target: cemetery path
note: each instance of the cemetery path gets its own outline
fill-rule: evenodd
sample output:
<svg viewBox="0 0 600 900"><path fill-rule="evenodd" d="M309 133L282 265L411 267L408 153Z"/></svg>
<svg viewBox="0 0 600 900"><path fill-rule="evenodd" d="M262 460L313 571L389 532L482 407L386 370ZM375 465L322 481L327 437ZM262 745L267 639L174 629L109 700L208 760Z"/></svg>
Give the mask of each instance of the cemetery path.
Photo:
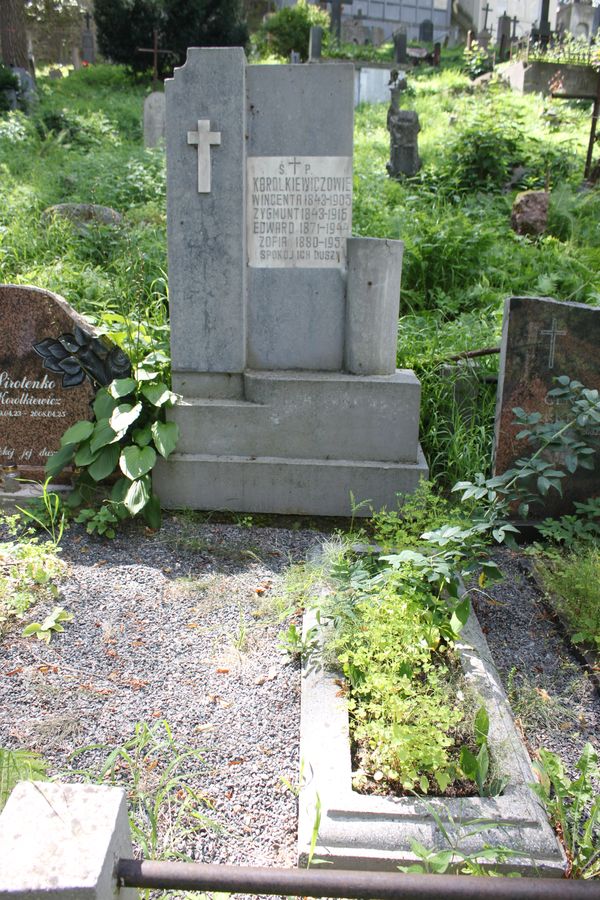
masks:
<svg viewBox="0 0 600 900"><path fill-rule="evenodd" d="M589 740L600 752L600 695L562 629L553 616L540 591L529 575L530 558L506 549L496 554L496 559L504 575L504 580L486 591L476 593L473 605L505 687L516 719L531 756L542 747L559 754L572 774L584 744Z"/></svg>
<svg viewBox="0 0 600 900"><path fill-rule="evenodd" d="M98 771L109 750L93 748L69 763L70 753L89 744L120 745L132 737L137 722L145 722L165 736L163 721L168 722L177 742L203 751L204 762L185 761L193 782L213 806L205 811L223 827L221 834L207 828L195 836L183 829L168 834L169 814L164 810L159 826L174 850L206 862L257 865L295 865L299 757L300 671L278 648L279 633L286 626L276 618L273 601L289 563L301 561L327 537L319 532L250 527L250 520L239 525L195 522L183 515L167 517L158 534L132 524L111 541L89 536L75 524L63 536L62 555L68 566L59 600L75 617L49 645L21 637L19 627L6 634L0 645L0 746L36 749L49 760L51 773L72 776L74 767ZM585 740L600 744L600 699L545 607L537 590L521 570L519 556L506 550L498 555L506 580L475 600L476 610L531 752L543 746L559 753L572 770ZM147 747L140 751L138 773L143 784L155 778L153 749ZM50 602L29 617L38 619L55 605Z"/></svg>
<svg viewBox="0 0 600 900"><path fill-rule="evenodd" d="M60 585L60 603L75 616L49 644L19 636L20 628L9 633L0 644L0 746L31 748L45 755L53 775L81 767L98 773L110 750L94 749L69 762L71 751L92 744L120 745L133 736L135 723L146 722L165 738L162 721L167 721L177 742L203 751L203 764L188 758L182 767L213 807L204 811L224 829L220 834L209 828L195 835L177 827L168 835L170 813L164 808L159 825L172 849L204 862L259 865L295 865L299 758L300 668L277 648L281 628L271 600L290 561L301 561L322 536L311 532L217 524L194 524L182 517L170 516L156 535L132 525L111 541L88 536L80 526L72 525L62 538L62 555L70 571ZM159 774L151 768L156 755L148 745L140 755L139 775L144 784ZM55 605L50 602L27 617L38 620Z"/></svg>

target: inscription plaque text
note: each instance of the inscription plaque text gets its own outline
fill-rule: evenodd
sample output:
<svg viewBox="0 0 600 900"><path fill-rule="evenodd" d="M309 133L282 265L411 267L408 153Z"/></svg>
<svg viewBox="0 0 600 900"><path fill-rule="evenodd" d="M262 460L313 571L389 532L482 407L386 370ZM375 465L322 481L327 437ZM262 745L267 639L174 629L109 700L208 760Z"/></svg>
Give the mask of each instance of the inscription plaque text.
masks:
<svg viewBox="0 0 600 900"><path fill-rule="evenodd" d="M279 157L249 157L247 161L247 242L249 266L260 268L341 268L345 266L347 237L351 236L352 208L352 157Z"/></svg>

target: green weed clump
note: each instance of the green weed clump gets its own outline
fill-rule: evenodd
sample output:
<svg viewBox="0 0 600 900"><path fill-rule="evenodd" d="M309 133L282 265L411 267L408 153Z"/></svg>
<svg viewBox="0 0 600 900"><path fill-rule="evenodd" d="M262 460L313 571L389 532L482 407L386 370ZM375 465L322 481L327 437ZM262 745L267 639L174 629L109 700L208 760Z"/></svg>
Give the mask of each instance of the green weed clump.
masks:
<svg viewBox="0 0 600 900"><path fill-rule="evenodd" d="M456 774L450 751L455 743L453 734L464 715L461 704L450 686L457 681L448 645L444 641L433 611L428 587L407 571L389 574L384 582L365 586L353 607L352 616L331 644L350 686L349 709L352 720L353 737L360 747L361 768L377 781L383 777L407 790L418 787L427 794L434 783L443 792Z"/></svg>
<svg viewBox="0 0 600 900"><path fill-rule="evenodd" d="M580 546L570 552L561 554L559 558L546 561L540 559L536 564L536 568L548 593L549 602L565 620L569 628L572 640L576 643L584 642L591 645L600 653L600 548L596 543Z"/></svg>
<svg viewBox="0 0 600 900"><path fill-rule="evenodd" d="M5 533L4 539L0 545L0 635L16 620L22 617L32 605L40 601L58 598L57 584L65 574L66 566L59 557L59 547L54 540L40 540L35 534L33 529L24 524L20 516L0 516L0 525Z"/></svg>

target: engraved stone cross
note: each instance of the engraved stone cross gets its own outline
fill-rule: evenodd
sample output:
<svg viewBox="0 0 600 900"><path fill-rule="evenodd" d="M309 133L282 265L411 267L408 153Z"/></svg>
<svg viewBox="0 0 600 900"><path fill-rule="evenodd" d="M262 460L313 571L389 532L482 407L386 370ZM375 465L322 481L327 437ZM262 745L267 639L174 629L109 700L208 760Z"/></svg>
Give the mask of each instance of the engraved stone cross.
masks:
<svg viewBox="0 0 600 900"><path fill-rule="evenodd" d="M563 330L558 330L557 319L553 316L552 321L551 329L547 330L541 330L539 335L548 335L550 338L550 342L548 364L548 369L553 369L555 360L556 340L557 336L563 336L567 334L567 332Z"/></svg>
<svg viewBox="0 0 600 900"><path fill-rule="evenodd" d="M211 193L211 185L210 146L221 145L221 132L210 132L210 120L205 119L197 121L197 132L188 132L187 139L188 144L197 145L198 151L198 193Z"/></svg>

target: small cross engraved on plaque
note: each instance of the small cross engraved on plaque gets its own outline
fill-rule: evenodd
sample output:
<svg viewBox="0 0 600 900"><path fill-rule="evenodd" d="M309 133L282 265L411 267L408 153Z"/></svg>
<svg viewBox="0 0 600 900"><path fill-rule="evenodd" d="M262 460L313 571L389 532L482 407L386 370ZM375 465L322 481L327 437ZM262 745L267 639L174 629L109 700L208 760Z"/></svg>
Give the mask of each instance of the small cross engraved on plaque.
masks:
<svg viewBox="0 0 600 900"><path fill-rule="evenodd" d="M546 335L550 336L550 341L548 363L548 368L553 369L555 360L556 340L557 336L563 336L568 333L565 331L559 331L557 325L557 319L553 316L551 328L548 330L544 330L540 331L540 335Z"/></svg>
<svg viewBox="0 0 600 900"><path fill-rule="evenodd" d="M210 132L210 120L204 119L197 122L197 132L188 132L187 139L188 144L197 145L198 155L198 193L211 193L211 175L210 146L221 145L221 132Z"/></svg>
<svg viewBox="0 0 600 900"><path fill-rule="evenodd" d="M296 168L300 166L302 164L297 160L298 159L294 156L293 160L288 160L288 165L290 165L294 167L294 175L296 175Z"/></svg>

